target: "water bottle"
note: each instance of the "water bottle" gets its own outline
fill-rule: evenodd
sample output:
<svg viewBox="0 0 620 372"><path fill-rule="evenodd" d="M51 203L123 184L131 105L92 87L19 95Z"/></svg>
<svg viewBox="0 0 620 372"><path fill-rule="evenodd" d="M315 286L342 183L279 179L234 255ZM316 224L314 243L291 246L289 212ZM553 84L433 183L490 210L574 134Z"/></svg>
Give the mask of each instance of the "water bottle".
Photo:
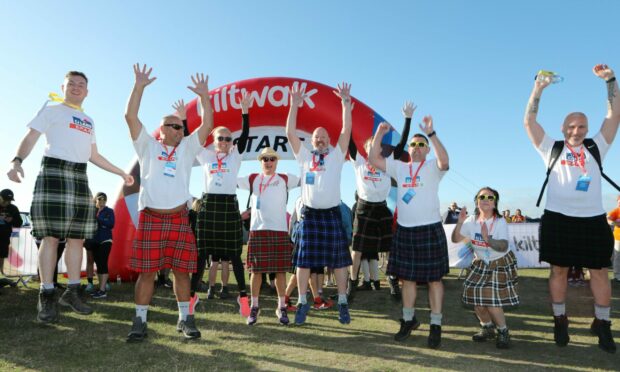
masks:
<svg viewBox="0 0 620 372"><path fill-rule="evenodd" d="M564 81L563 77L551 71L541 70L540 69L535 78L536 80L547 81L553 84L555 84L560 83Z"/></svg>
<svg viewBox="0 0 620 372"><path fill-rule="evenodd" d="M116 283L117 285L121 285L122 282L121 277L120 275L117 275L116 279Z"/></svg>

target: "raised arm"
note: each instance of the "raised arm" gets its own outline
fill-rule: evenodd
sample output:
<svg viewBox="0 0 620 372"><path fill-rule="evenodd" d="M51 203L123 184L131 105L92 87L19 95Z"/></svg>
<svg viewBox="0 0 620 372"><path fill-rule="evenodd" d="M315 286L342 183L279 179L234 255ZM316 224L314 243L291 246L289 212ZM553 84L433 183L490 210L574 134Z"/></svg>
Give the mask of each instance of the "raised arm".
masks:
<svg viewBox="0 0 620 372"><path fill-rule="evenodd" d="M368 160L370 164L381 171L386 172L386 162L385 158L381 154L381 142L383 137L391 128L389 124L383 121L379 126L373 138L371 145L370 153L368 155Z"/></svg>
<svg viewBox="0 0 620 372"><path fill-rule="evenodd" d="M130 186L135 182L132 176L126 173L121 169L111 163L104 157L99 153L96 144L91 144L91 156L89 160L94 164L100 168L109 172L120 176L124 181L125 185Z"/></svg>
<svg viewBox="0 0 620 372"><path fill-rule="evenodd" d="M353 105L350 94L351 85L344 82L337 86L337 90L334 91L334 94L340 98L342 103L343 119L343 125L340 136L339 135L338 143L342 152L346 153L349 143L351 137L352 119L352 113Z"/></svg>
<svg viewBox="0 0 620 372"><path fill-rule="evenodd" d="M407 143L410 131L410 126L412 118L414 112L417 107L410 101L406 101L402 109L403 116L405 117L405 121L403 131L399 142L393 153L394 159L399 160L405 150Z"/></svg>
<svg viewBox="0 0 620 372"><path fill-rule="evenodd" d="M432 116L428 115L423 118L423 124L419 124L420 128L428 137L433 146L434 152L437 159L437 165L440 170L445 171L449 169L449 159L448 154L445 148L439 139L434 129Z"/></svg>
<svg viewBox="0 0 620 372"><path fill-rule="evenodd" d="M351 132L351 138L350 138L348 146L349 156L352 160L356 160L357 152L357 148L354 141L353 142L352 134Z"/></svg>
<svg viewBox="0 0 620 372"><path fill-rule="evenodd" d="M22 163L28 156L42 133L30 128L28 132L22 140L18 148L17 153L13 160L11 161L12 165L11 169L7 173L8 178L12 181L17 183L21 183L21 178L24 178L24 172L22 167Z"/></svg>
<svg viewBox="0 0 620 372"><path fill-rule="evenodd" d="M241 134L237 142L237 148L240 155L246 150L249 134L249 128L250 124L249 117L249 107L251 106L253 99L247 91L243 91L241 99L239 103L241 107L242 111L242 129Z"/></svg>
<svg viewBox="0 0 620 372"><path fill-rule="evenodd" d="M145 87L152 83L157 77L149 78L153 68L147 69L147 65L143 65L141 70L139 63L133 66L135 77L135 81L134 86L127 104L125 115L125 119L128 125L130 131L130 135L133 141L137 139L143 126L138 117L138 114L142 97Z"/></svg>
<svg viewBox="0 0 620 372"><path fill-rule="evenodd" d="M298 153L301 145L301 141L296 131L297 117L298 110L302 103L304 98L305 92L297 87L289 88L290 103L290 107L287 119L286 130L286 134L289 142L293 150L294 154Z"/></svg>
<svg viewBox="0 0 620 372"><path fill-rule="evenodd" d="M618 96L618 85L613 70L606 65L602 64L594 66L593 70L594 74L606 81L607 91L607 99L608 111L600 130L605 139L608 144L612 143L617 133L620 121L620 99Z"/></svg>
<svg viewBox="0 0 620 372"><path fill-rule="evenodd" d="M541 96L543 91L551 82L547 79L536 79L534 85L534 86L527 105L524 118L524 123L527 134L534 146L538 148L545 135L545 132L541 125L537 122L537 117Z"/></svg>
<svg viewBox="0 0 620 372"><path fill-rule="evenodd" d="M209 134L213 128L214 119L213 118L213 111L209 94L208 81L208 75L201 73L196 73L196 75L190 77L194 86L188 86L189 89L199 96L202 108L202 123L197 129L200 143L204 145Z"/></svg>
<svg viewBox="0 0 620 372"><path fill-rule="evenodd" d="M464 222L467 217L467 211L465 206L461 208L461 212L459 214L457 222L454 229L453 230L451 235L451 239L452 243L458 243L462 241L467 239L467 237L463 236L461 233L461 229Z"/></svg>

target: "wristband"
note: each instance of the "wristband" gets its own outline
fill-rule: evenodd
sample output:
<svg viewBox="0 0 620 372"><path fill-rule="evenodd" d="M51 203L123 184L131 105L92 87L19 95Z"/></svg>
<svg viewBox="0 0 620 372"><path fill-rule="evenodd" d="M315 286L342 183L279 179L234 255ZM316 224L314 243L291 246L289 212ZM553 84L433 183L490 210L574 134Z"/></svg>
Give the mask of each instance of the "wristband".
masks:
<svg viewBox="0 0 620 372"><path fill-rule="evenodd" d="M608 80L606 80L606 83L610 83L616 81L616 77L615 76L613 77Z"/></svg>
<svg viewBox="0 0 620 372"><path fill-rule="evenodd" d="M23 159L17 156L16 156L11 160L11 164L12 163L16 161L19 161L20 165L23 163Z"/></svg>
<svg viewBox="0 0 620 372"><path fill-rule="evenodd" d="M436 135L436 131L434 131L427 135L428 137L429 138L430 138Z"/></svg>

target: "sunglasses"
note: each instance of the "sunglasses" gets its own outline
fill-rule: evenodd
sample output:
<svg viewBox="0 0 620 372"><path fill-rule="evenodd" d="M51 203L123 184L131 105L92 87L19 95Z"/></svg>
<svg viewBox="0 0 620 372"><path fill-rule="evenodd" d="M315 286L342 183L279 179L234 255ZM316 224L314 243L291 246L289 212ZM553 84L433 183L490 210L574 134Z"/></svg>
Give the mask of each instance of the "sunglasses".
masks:
<svg viewBox="0 0 620 372"><path fill-rule="evenodd" d="M275 162L277 159L277 157L264 157L260 159L264 162Z"/></svg>
<svg viewBox="0 0 620 372"><path fill-rule="evenodd" d="M175 130L179 130L183 129L183 125L177 124L164 124L164 126L173 128Z"/></svg>
<svg viewBox="0 0 620 372"><path fill-rule="evenodd" d="M495 201L496 199L497 198L493 195L480 195L476 198L479 200L484 200Z"/></svg>
<svg viewBox="0 0 620 372"><path fill-rule="evenodd" d="M425 148L427 146L429 146L424 142L412 142L408 145L411 147L416 148L414 147Z"/></svg>
<svg viewBox="0 0 620 372"><path fill-rule="evenodd" d="M224 142L230 142L232 141L232 137L226 136L227 137L222 136L218 136L216 139L220 142L226 141Z"/></svg>

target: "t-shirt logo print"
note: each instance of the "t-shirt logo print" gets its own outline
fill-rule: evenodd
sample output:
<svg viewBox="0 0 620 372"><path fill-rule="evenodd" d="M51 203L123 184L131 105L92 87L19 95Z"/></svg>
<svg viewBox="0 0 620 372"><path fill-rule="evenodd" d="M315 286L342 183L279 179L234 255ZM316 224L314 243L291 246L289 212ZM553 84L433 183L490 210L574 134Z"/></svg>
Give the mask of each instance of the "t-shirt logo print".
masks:
<svg viewBox="0 0 620 372"><path fill-rule="evenodd" d="M209 172L212 174L217 173L225 173L230 172L230 169L228 169L226 161L221 163L221 168L218 168L218 163L216 162L212 162L214 163L211 163Z"/></svg>
<svg viewBox="0 0 620 372"><path fill-rule="evenodd" d="M405 183L401 186L405 188L418 187L423 186L423 184L419 181L421 180L421 176L417 176L416 178L416 182L414 183L412 183L412 178L410 177L405 177Z"/></svg>
<svg viewBox="0 0 620 372"><path fill-rule="evenodd" d="M488 245L484 240L481 233L476 233L475 232L474 237L472 240L472 244L481 247L488 247Z"/></svg>
<svg viewBox="0 0 620 372"><path fill-rule="evenodd" d="M81 119L77 117L73 116L72 121L69 125L70 128L73 129L89 134L91 134L92 130L92 123L90 122L86 119Z"/></svg>
<svg viewBox="0 0 620 372"><path fill-rule="evenodd" d="M574 167L580 167L579 162L571 152L570 151L565 153L565 158L567 159L563 159L561 162L561 165L573 166Z"/></svg>

